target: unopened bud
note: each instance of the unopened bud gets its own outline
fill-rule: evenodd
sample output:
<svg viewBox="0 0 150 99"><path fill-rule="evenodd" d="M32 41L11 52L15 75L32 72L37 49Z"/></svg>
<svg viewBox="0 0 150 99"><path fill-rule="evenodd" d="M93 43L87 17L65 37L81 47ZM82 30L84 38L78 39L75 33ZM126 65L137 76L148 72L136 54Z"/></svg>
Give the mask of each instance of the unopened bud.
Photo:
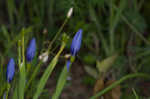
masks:
<svg viewBox="0 0 150 99"><path fill-rule="evenodd" d="M70 18L73 12L73 7L71 7L68 12L67 14L67 18Z"/></svg>
<svg viewBox="0 0 150 99"><path fill-rule="evenodd" d="M41 61L45 63L46 61L47 63L48 57L48 52L44 52L46 53L42 53L39 57L39 60L43 60Z"/></svg>

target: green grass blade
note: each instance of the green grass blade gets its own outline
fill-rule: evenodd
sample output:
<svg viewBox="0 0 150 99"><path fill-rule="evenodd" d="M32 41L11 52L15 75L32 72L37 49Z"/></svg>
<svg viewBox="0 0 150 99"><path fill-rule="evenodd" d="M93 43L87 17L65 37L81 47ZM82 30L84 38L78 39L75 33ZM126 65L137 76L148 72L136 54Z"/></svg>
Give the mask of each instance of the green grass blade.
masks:
<svg viewBox="0 0 150 99"><path fill-rule="evenodd" d="M25 69L25 65L22 65L22 67L20 71L19 85L19 99L24 99L24 92L26 79Z"/></svg>
<svg viewBox="0 0 150 99"><path fill-rule="evenodd" d="M18 87L17 85L14 91L12 99L18 99Z"/></svg>
<svg viewBox="0 0 150 99"><path fill-rule="evenodd" d="M56 85L56 90L52 97L52 99L58 99L65 85L68 73L66 65L65 65L62 71L58 80L57 87Z"/></svg>
<svg viewBox="0 0 150 99"><path fill-rule="evenodd" d="M115 50L115 31L116 27L119 22L121 18L121 15L126 6L126 0L121 0L119 5L120 5L118 9L116 14L114 16L114 10L115 10L113 6L114 2L111 1L111 4L110 9L113 9L111 10L110 23L110 29L109 30L110 34L109 38L110 36L110 48L111 54L113 54Z"/></svg>
<svg viewBox="0 0 150 99"><path fill-rule="evenodd" d="M135 99L139 99L139 97L136 92L134 88L132 90L135 96Z"/></svg>
<svg viewBox="0 0 150 99"><path fill-rule="evenodd" d="M97 97L99 97L106 93L107 92L111 90L113 89L111 88L114 88L118 85L126 80L130 79L131 78L139 77L146 78L150 79L150 76L148 74L140 73L136 73L132 74L129 74L123 77L119 80L115 82L109 86L105 88L105 89L99 92L95 95L89 98L92 99L97 99Z"/></svg>
<svg viewBox="0 0 150 99"><path fill-rule="evenodd" d="M25 57L24 53L25 55L24 41L24 32L25 34L24 28L21 33L22 33L22 42L21 42L17 45L19 45L18 49L19 55L18 63L19 61L19 70L20 70L19 74L20 72L19 77L20 75L19 82L19 90L18 88L19 94L19 99L24 99L24 92L26 80L26 76L25 63ZM21 63L21 57L23 61ZM22 46L22 50L21 52L21 48Z"/></svg>

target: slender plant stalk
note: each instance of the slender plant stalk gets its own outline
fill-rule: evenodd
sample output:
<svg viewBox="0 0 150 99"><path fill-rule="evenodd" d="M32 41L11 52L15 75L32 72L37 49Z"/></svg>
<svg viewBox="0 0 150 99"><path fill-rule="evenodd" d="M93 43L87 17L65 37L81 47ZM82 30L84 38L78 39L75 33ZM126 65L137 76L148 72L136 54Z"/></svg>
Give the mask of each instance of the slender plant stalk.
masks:
<svg viewBox="0 0 150 99"><path fill-rule="evenodd" d="M26 70L28 74L27 75L30 73L31 67L31 63L27 63L27 68L26 69L28 70Z"/></svg>
<svg viewBox="0 0 150 99"><path fill-rule="evenodd" d="M115 8L114 10L113 4L114 6L114 0L111 0L110 5L110 24L109 28L110 38L110 51L111 49L110 54L114 54L113 53L115 49L115 29L117 25L121 18L122 11L125 9L126 1L124 0L120 0L119 6L120 5L117 11L116 10L116 14L114 14Z"/></svg>
<svg viewBox="0 0 150 99"><path fill-rule="evenodd" d="M135 99L139 99L139 97L136 92L135 89L132 89L135 96Z"/></svg>
<svg viewBox="0 0 150 99"><path fill-rule="evenodd" d="M53 44L60 34L63 29L65 25L68 21L69 18L66 18L65 20L58 31L55 36L51 42L48 47L48 51L49 53Z"/></svg>
<svg viewBox="0 0 150 99"><path fill-rule="evenodd" d="M19 70L21 69L21 65L20 67L21 63L21 40L19 40L18 43L18 58ZM19 99L19 88L18 84L20 83L16 83L15 88L12 99Z"/></svg>
<svg viewBox="0 0 150 99"><path fill-rule="evenodd" d="M118 85L126 80L130 79L131 78L140 77L149 78L150 80L150 76L148 74L140 73L136 73L132 74L129 74L123 77L119 80L115 82L109 86L107 87L103 90L99 92L95 95L90 98L91 99L96 99L96 98L101 96L114 88Z"/></svg>
<svg viewBox="0 0 150 99"><path fill-rule="evenodd" d="M19 99L24 99L24 89L25 89L25 82L26 82L26 71L25 71L25 55L24 52L26 51L24 50L24 28L22 32L22 41L21 41L21 47L22 47L22 63L21 63L21 58L19 57L19 63L20 63L19 65L19 69L20 69L20 78L19 78ZM21 53L18 53L21 54ZM19 56L20 56L20 55Z"/></svg>

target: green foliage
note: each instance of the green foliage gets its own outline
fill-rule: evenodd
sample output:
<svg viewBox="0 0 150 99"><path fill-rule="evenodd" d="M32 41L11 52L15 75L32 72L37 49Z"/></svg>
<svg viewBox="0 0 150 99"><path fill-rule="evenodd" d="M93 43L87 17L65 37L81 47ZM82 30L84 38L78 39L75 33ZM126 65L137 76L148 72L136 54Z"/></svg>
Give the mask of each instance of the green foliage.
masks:
<svg viewBox="0 0 150 99"><path fill-rule="evenodd" d="M59 47L62 43L60 39L63 32L72 37L77 29L82 28L84 32L83 33L82 47L80 52L77 56L79 62L83 64L84 69L88 75L84 76L83 83L87 85L94 86L95 80L99 75L98 69L100 72L104 72L110 80L111 77L107 75L111 75L118 80L119 79L130 73L141 72L145 73L150 74L150 49L149 45L150 37L149 31L150 17L149 11L150 9L150 0L82 0L17 0L0 0L0 9L1 13L0 18L0 62L0 87L0 99L6 91L8 86L7 86L5 77L6 71L6 66L8 58L13 57L17 60L16 72L15 77L11 85L10 91L9 95L13 95L13 99L32 98L34 94L37 99L38 95L41 99L48 99L50 95L47 87L44 87L56 64L60 60L61 64L64 63L64 57L60 55L60 58L51 59L56 56ZM34 36L37 38L37 48L36 57L31 64L31 68L30 72L25 73L26 68L21 73L20 66L22 61L26 61L21 58L26 56L24 55L17 56L24 50L24 53L29 40L29 39ZM51 62L53 62L48 64L48 69L44 67L47 63L43 65L43 62L38 60L38 56L46 50L49 50L49 54ZM121 99L135 99L135 94L131 89L125 88L122 95ZM60 89L60 82L58 79L58 84L56 88L55 95L59 96L63 90L64 86L66 82L63 83ZM73 14L71 18L65 20L68 11L72 6L74 9ZM19 48L17 44L19 40L23 41L22 38L23 37L22 32L24 32L24 44ZM67 52L70 46L70 42L67 42L67 46L66 50L63 54ZM127 81L126 84L122 83L121 86L127 85L129 87L133 86ZM143 97L140 99L144 99L142 93L137 93L138 97ZM65 78L63 74L60 74L61 82ZM136 80L132 83L135 85L142 80ZM117 57L113 57L114 53L118 53ZM18 93L23 94L18 98ZM26 63L23 63L24 67L26 67ZM39 93L43 93L41 97ZM18 48L20 51L18 54ZM96 63L98 59L98 65ZM20 32L23 28L25 29ZM36 96L35 91L37 91ZM24 93L26 95L23 97ZM42 78L38 78L42 76ZM129 92L126 90L130 90Z"/></svg>

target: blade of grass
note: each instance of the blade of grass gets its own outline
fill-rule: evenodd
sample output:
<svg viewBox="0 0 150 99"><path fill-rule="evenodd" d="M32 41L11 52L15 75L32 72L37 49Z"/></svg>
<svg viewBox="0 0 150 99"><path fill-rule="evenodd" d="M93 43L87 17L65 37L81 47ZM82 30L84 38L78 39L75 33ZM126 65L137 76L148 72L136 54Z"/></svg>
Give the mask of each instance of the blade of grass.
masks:
<svg viewBox="0 0 150 99"><path fill-rule="evenodd" d="M52 99L59 99L59 97L66 83L67 76L69 72L67 70L67 66L65 65L62 71L58 80L55 92L52 97ZM71 64L70 63L70 65L71 65Z"/></svg>
<svg viewBox="0 0 150 99"><path fill-rule="evenodd" d="M16 86L13 94L12 99L18 99L18 86Z"/></svg>
<svg viewBox="0 0 150 99"><path fill-rule="evenodd" d="M111 53L112 55L115 49L114 38L115 40L115 34L114 36L115 29L121 17L122 12L125 8L126 2L126 0L121 0L119 6L120 4L118 11L117 10L116 15L114 15L114 11L115 9L113 7L114 2L111 0L111 1L110 7L111 11L110 15L111 13L110 17L111 15L110 20L110 27L109 31L110 35L110 47Z"/></svg>
<svg viewBox="0 0 150 99"><path fill-rule="evenodd" d="M134 88L132 90L135 96L135 99L139 99L139 97L136 92Z"/></svg>
<svg viewBox="0 0 150 99"><path fill-rule="evenodd" d="M111 90L113 89L111 88L114 88L118 85L125 81L126 80L127 80L131 78L139 77L146 78L150 79L150 76L148 74L142 73L136 73L132 74L129 74L123 77L119 80L115 82L109 86L107 87L103 90L99 92L95 95L90 98L91 99L96 99L96 98L101 96Z"/></svg>
<svg viewBox="0 0 150 99"><path fill-rule="evenodd" d="M19 84L19 89L18 87L19 95L19 99L24 99L24 92L26 80L26 76L25 65L25 57L24 53L25 55L24 51L25 53L24 48L24 36L25 32L24 34L24 28L21 33L22 33L22 37L21 46L19 45L19 52L18 50L19 54L19 60L18 58L19 64L19 68L20 72L18 73L20 73ZM21 61L21 55L22 57L22 64ZM21 52L21 48L22 46L22 54Z"/></svg>
<svg viewBox="0 0 150 99"><path fill-rule="evenodd" d="M70 19L66 17L66 18L63 23L54 37L50 43L48 47L48 51L50 51L53 44L59 36L61 32L68 21Z"/></svg>

